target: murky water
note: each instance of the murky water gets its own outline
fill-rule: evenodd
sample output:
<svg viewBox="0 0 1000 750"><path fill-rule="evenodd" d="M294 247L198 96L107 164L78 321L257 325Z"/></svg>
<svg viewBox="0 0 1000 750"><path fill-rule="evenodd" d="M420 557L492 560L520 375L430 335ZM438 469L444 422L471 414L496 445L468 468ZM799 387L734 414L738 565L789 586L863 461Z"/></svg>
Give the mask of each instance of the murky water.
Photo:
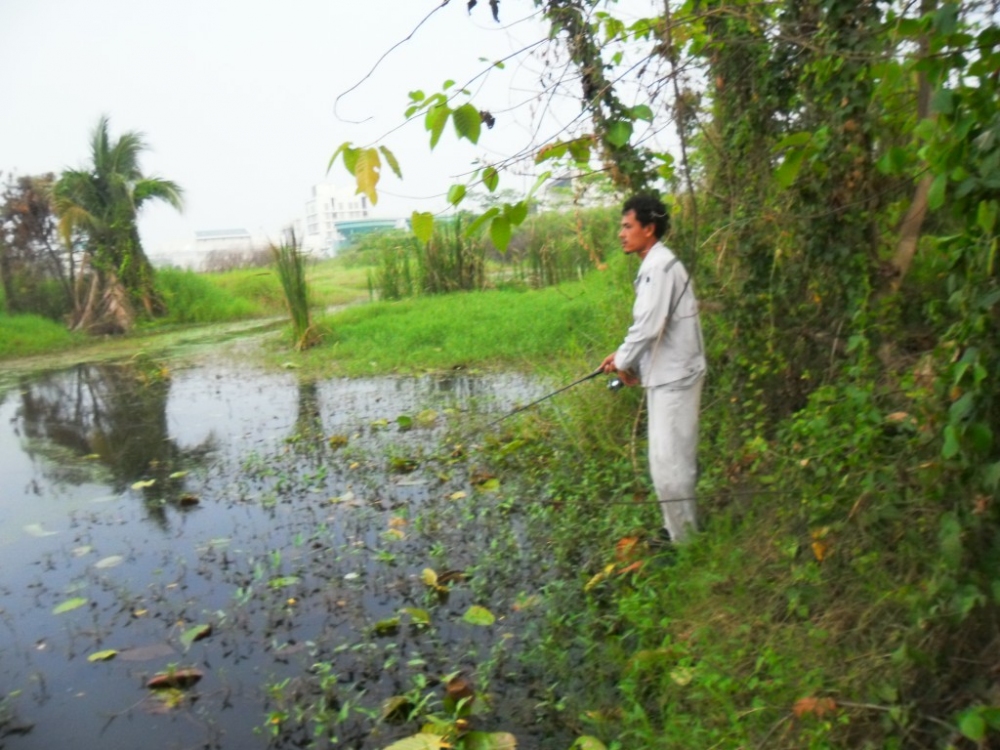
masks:
<svg viewBox="0 0 1000 750"><path fill-rule="evenodd" d="M294 372L266 375L232 363L191 366L169 373L147 363L81 365L68 370L24 377L0 396L0 696L11 695L18 722L34 726L25 734L0 736L0 745L12 748L156 748L298 746L312 726L293 717L295 705L326 706L339 747L377 748L416 731L418 725L395 726L378 717L385 698L430 694L439 676L460 670L473 677L486 659L494 669L517 651L524 616L511 604L517 591L495 590L481 570L471 583L461 573L473 570L483 551L500 543L487 522L500 496L469 455L474 426L542 394L543 385L512 375L301 381ZM530 738L520 746L533 747L528 680L511 665L509 685L492 684L493 710L480 724ZM156 672L196 668L203 678L190 690L153 693L145 684ZM425 569L455 572L447 593L427 586ZM489 626L468 615L476 604L499 618ZM108 661L90 658L113 650Z"/></svg>

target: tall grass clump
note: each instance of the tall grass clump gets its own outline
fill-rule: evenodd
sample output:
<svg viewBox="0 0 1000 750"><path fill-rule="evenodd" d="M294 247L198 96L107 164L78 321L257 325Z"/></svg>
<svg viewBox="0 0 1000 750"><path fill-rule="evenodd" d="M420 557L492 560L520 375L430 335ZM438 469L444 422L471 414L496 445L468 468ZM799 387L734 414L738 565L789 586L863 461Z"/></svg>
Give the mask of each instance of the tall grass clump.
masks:
<svg viewBox="0 0 1000 750"><path fill-rule="evenodd" d="M306 276L306 260L298 245L295 235L291 233L287 241L279 246L272 245L271 248L277 272L285 297L288 311L292 324L296 350L303 350L318 343L318 335L311 324L310 299Z"/></svg>
<svg viewBox="0 0 1000 750"><path fill-rule="evenodd" d="M607 259L609 250L617 247L616 238L619 220L619 210L616 206L543 212L530 217L514 235L506 255L500 261L510 269L508 275L533 287L549 286L581 278L587 271L603 265Z"/></svg>
<svg viewBox="0 0 1000 750"><path fill-rule="evenodd" d="M427 244L415 243L419 289L424 294L439 294L457 291L469 291L484 288L486 279L486 246L481 238L466 236L463 231L462 216L458 214L453 221L439 223Z"/></svg>
<svg viewBox="0 0 1000 750"><path fill-rule="evenodd" d="M165 301L168 313L162 322L180 324L223 322L250 318L262 314L262 308L250 299L239 297L213 283L207 276L188 270L165 268L158 271L156 277L157 290Z"/></svg>

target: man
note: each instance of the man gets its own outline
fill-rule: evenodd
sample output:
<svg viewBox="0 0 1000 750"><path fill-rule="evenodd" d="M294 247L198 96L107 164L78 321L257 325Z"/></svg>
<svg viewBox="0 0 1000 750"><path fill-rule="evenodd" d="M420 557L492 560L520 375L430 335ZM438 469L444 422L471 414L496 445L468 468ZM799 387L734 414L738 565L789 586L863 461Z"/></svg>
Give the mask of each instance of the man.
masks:
<svg viewBox="0 0 1000 750"><path fill-rule="evenodd" d="M697 451L700 399L706 364L697 302L690 277L678 259L660 240L669 226L667 210L660 200L652 196L633 196L623 206L619 237L624 253L640 257L641 263L634 284L633 322L619 348L603 360L601 367L605 373L615 372L625 385L640 385L645 389L648 415L648 451L651 477L662 509L663 525L656 541L661 543L680 542L697 527L694 497L697 475Z"/></svg>

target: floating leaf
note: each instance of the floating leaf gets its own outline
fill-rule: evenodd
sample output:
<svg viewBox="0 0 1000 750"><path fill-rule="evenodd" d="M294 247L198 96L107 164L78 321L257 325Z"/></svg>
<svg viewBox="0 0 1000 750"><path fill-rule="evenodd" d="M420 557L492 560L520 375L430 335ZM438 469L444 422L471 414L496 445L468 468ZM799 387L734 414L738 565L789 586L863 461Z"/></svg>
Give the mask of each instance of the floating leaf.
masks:
<svg viewBox="0 0 1000 750"><path fill-rule="evenodd" d="M80 597L76 597L63 602L57 606L52 610L53 614L60 614L74 610L83 606L88 603L88 599Z"/></svg>
<svg viewBox="0 0 1000 750"><path fill-rule="evenodd" d="M408 473L413 471L418 467L419 463L415 459L403 457L393 457L390 462L393 471L401 473Z"/></svg>
<svg viewBox="0 0 1000 750"><path fill-rule="evenodd" d="M396 421L402 431L408 430L412 428L414 422L413 418L407 415L399 415L396 419Z"/></svg>
<svg viewBox="0 0 1000 750"><path fill-rule="evenodd" d="M449 496L449 499L454 500L459 500L467 498L467 492L463 491L456 491Z"/></svg>
<svg viewBox="0 0 1000 750"><path fill-rule="evenodd" d="M349 443L349 438L345 435L333 435L328 438L328 443L332 449L337 449L345 446Z"/></svg>
<svg viewBox="0 0 1000 750"><path fill-rule="evenodd" d="M289 576L277 577L270 580L269 583L270 588L275 589L296 585L300 582L300 578L297 576Z"/></svg>
<svg viewBox="0 0 1000 750"><path fill-rule="evenodd" d="M106 569L114 567L120 564L124 561L124 557L120 555L111 555L96 562L93 567L97 569Z"/></svg>
<svg viewBox="0 0 1000 750"><path fill-rule="evenodd" d="M439 735L422 732L407 738L398 741L385 748L385 750L443 750L450 747L450 743L446 742L445 738Z"/></svg>
<svg viewBox="0 0 1000 750"><path fill-rule="evenodd" d="M496 478L490 478L478 485L479 489L485 492L498 492L500 488L500 481Z"/></svg>
<svg viewBox="0 0 1000 750"><path fill-rule="evenodd" d="M169 477L171 479L179 479L185 477L189 472L185 470L181 471L176 471L170 474Z"/></svg>
<svg viewBox="0 0 1000 750"><path fill-rule="evenodd" d="M147 688L153 690L168 688L183 689L194 685L203 678L203 673L196 669L192 668L182 668L158 673L148 680L146 684Z"/></svg>
<svg viewBox="0 0 1000 750"><path fill-rule="evenodd" d="M492 612L485 608L477 605L473 605L467 610L462 619L469 624L481 626L488 626L493 624L496 619Z"/></svg>
<svg viewBox="0 0 1000 750"><path fill-rule="evenodd" d="M432 409L424 409L416 415L416 422L423 427L427 427L431 426L436 422L438 415L436 411Z"/></svg>
<svg viewBox="0 0 1000 750"><path fill-rule="evenodd" d="M395 634L399 630L401 623L401 619L398 617L387 618L376 622L373 629L376 635L384 636Z"/></svg>
<svg viewBox="0 0 1000 750"><path fill-rule="evenodd" d="M113 649L109 649L92 653L87 658L88 662L106 661L115 657L118 652Z"/></svg>
<svg viewBox="0 0 1000 750"><path fill-rule="evenodd" d="M512 734L505 732L498 732L492 733L486 732L475 731L467 733L462 739L463 747L467 750L515 750L517 746L516 739Z"/></svg>
<svg viewBox="0 0 1000 750"><path fill-rule="evenodd" d="M88 554L93 551L93 547L89 545L84 545L79 547L73 548L72 553L73 557L82 557Z"/></svg>
<svg viewBox="0 0 1000 750"><path fill-rule="evenodd" d="M185 649L188 650L194 642L201 640L211 635L212 629L210 625L206 624L199 624L188 629L180 636L180 640Z"/></svg>
<svg viewBox="0 0 1000 750"><path fill-rule="evenodd" d="M149 480L144 480L138 481L132 484L131 487L134 490L139 490L153 486L157 482L154 478Z"/></svg>
<svg viewBox="0 0 1000 750"><path fill-rule="evenodd" d="M399 723L407 720L414 706L413 702L405 696L393 696L383 701L381 708L381 718L390 723Z"/></svg>
<svg viewBox="0 0 1000 750"><path fill-rule="evenodd" d="M421 574L421 579L424 584L429 587L439 589L443 589L443 587L439 585L437 573L431 568L425 568Z"/></svg>
<svg viewBox="0 0 1000 750"><path fill-rule="evenodd" d="M399 610L410 617L412 624L424 626L430 625L431 620L429 612L423 609L406 607Z"/></svg>
<svg viewBox="0 0 1000 750"><path fill-rule="evenodd" d="M40 538L54 535L59 532L47 531L39 524L35 523L26 525L23 527L26 532L33 537Z"/></svg>

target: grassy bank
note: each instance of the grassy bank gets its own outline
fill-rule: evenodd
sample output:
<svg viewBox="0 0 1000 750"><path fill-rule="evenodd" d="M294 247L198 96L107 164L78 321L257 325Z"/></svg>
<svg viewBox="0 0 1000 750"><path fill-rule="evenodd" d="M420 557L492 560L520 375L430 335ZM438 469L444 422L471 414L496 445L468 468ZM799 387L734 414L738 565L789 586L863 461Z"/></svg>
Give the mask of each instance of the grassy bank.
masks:
<svg viewBox="0 0 1000 750"><path fill-rule="evenodd" d="M57 352L82 344L87 338L69 333L63 324L35 315L23 315L11 316L0 313L0 358L32 355L47 352Z"/></svg>

